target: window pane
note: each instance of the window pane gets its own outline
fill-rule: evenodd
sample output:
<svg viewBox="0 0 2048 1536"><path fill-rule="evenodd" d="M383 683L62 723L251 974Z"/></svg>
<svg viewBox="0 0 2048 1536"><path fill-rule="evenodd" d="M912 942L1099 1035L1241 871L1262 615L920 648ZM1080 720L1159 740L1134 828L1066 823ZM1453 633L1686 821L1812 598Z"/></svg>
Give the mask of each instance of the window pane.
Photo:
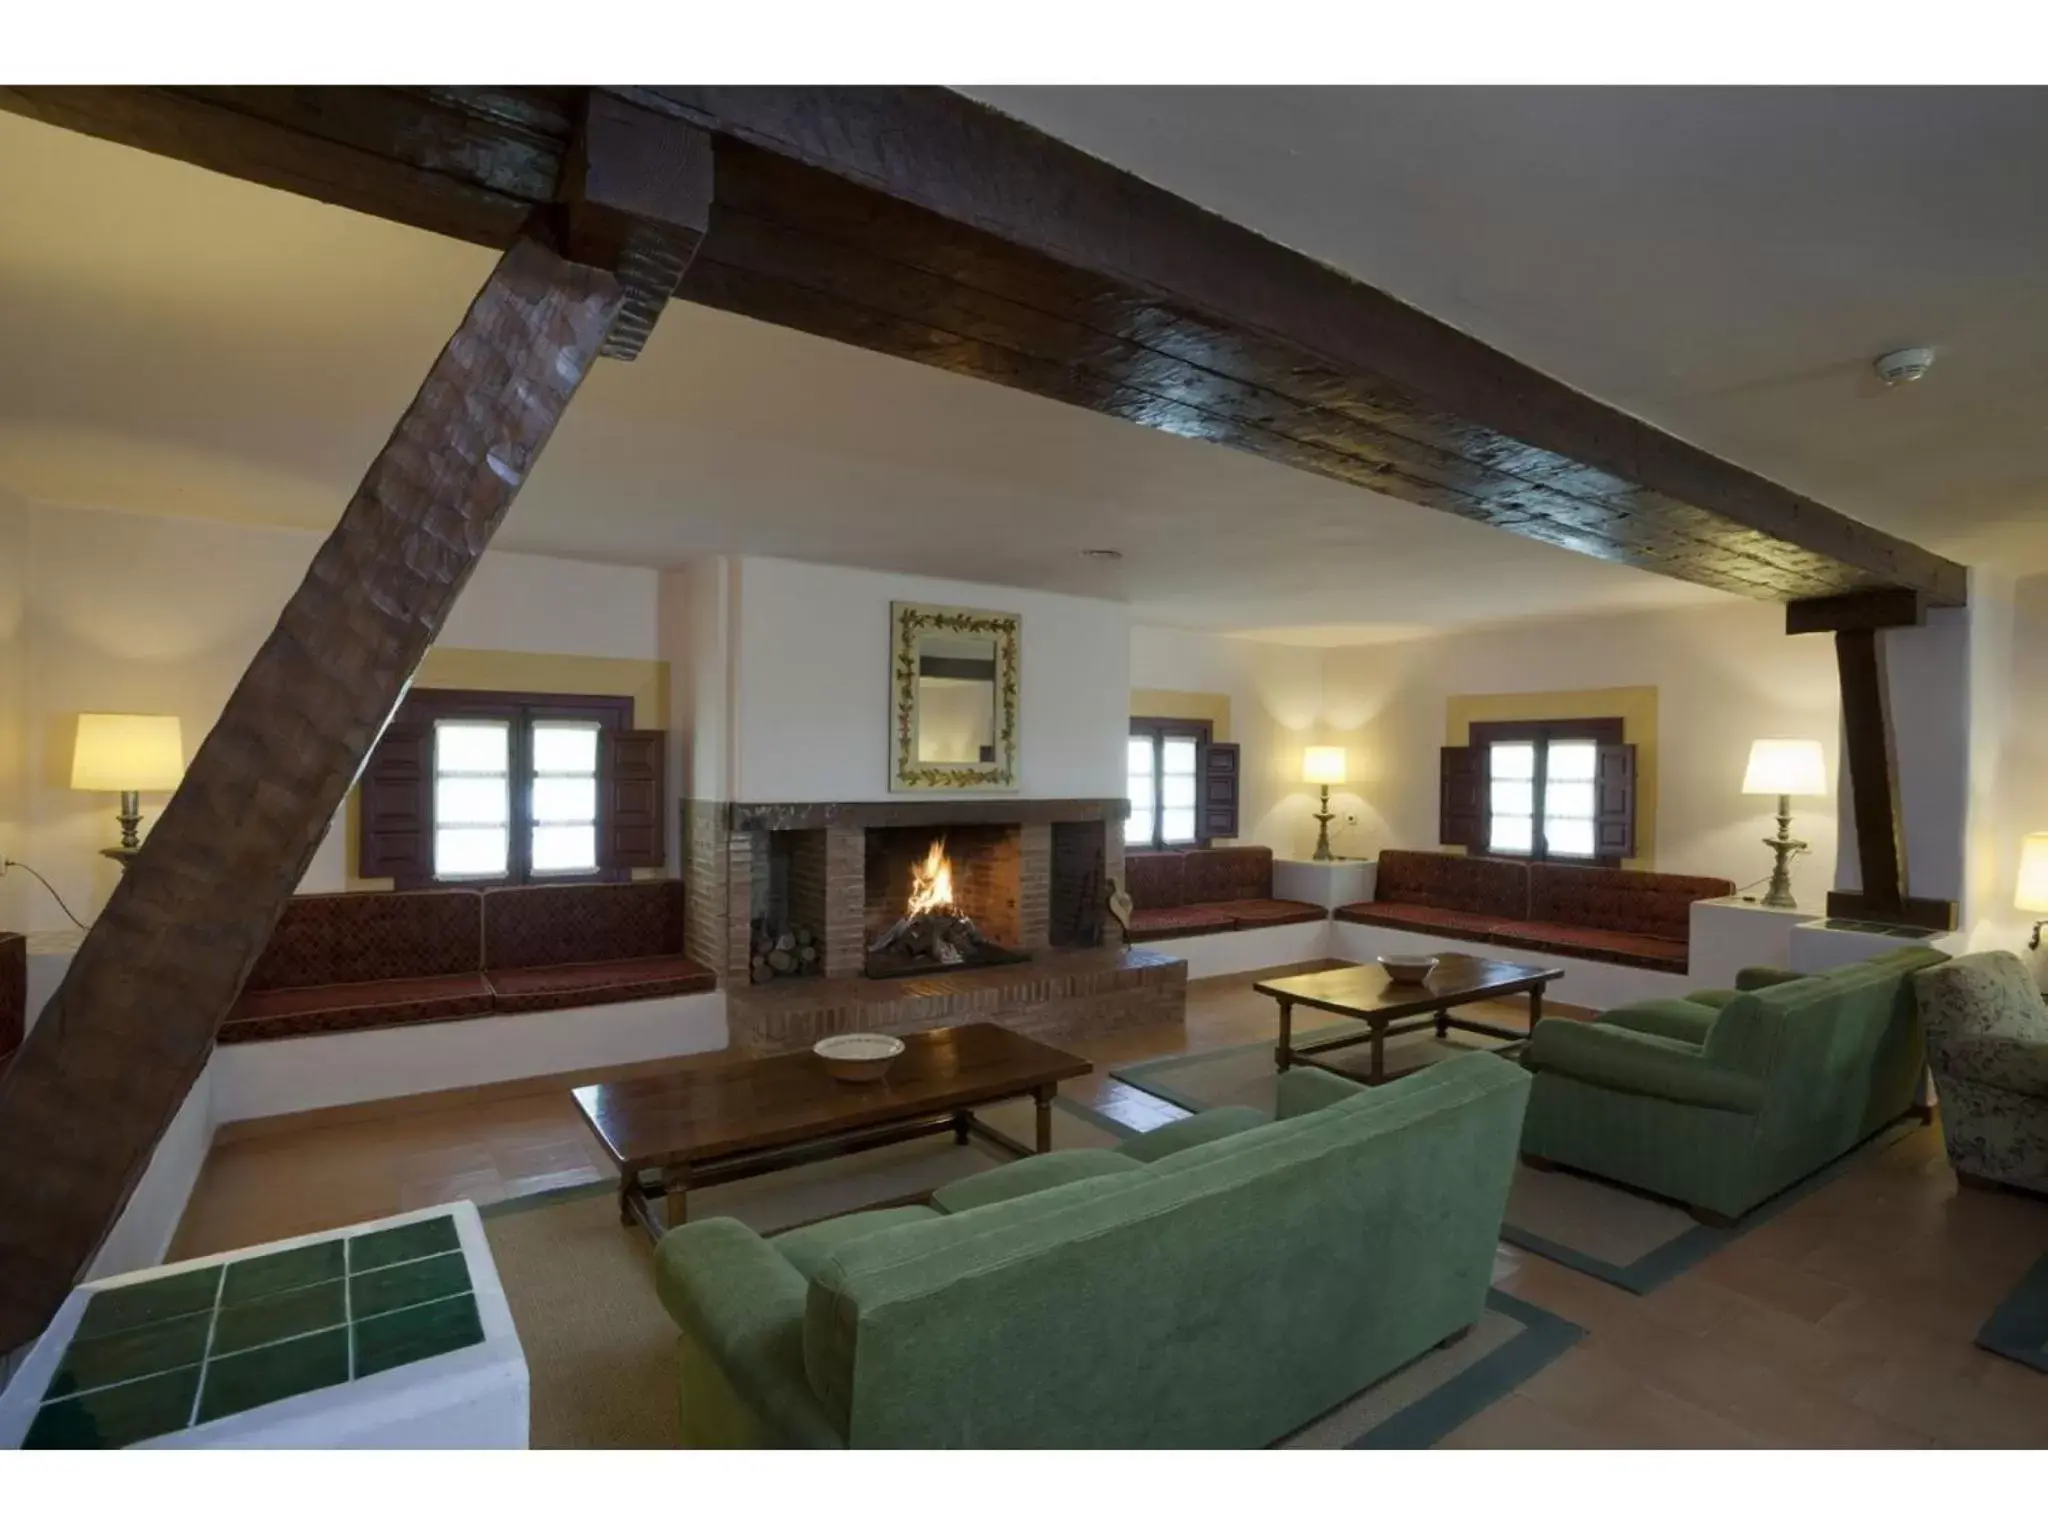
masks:
<svg viewBox="0 0 2048 1536"><path fill-rule="evenodd" d="M436 721L436 772L506 773L509 766L509 724L503 721Z"/></svg>
<svg viewBox="0 0 2048 1536"><path fill-rule="evenodd" d="M1170 843L1194 841L1195 835L1195 815L1192 808L1184 809L1168 809L1163 812L1163 840Z"/></svg>
<svg viewBox="0 0 2048 1536"><path fill-rule="evenodd" d="M533 769L537 773L595 774L597 765L598 726L593 722L537 722L533 734Z"/></svg>
<svg viewBox="0 0 2048 1536"><path fill-rule="evenodd" d="M1533 780L1535 769L1535 750L1532 742L1501 742L1491 745L1489 755L1489 775L1493 780L1506 779Z"/></svg>
<svg viewBox="0 0 2048 1536"><path fill-rule="evenodd" d="M435 837L435 872L440 879L479 876L502 876L507 872L508 836L503 829L439 829Z"/></svg>
<svg viewBox="0 0 2048 1536"><path fill-rule="evenodd" d="M1491 818L1489 845L1490 851L1512 853L1530 853L1533 847L1533 825L1531 816L1495 816Z"/></svg>
<svg viewBox="0 0 2048 1536"><path fill-rule="evenodd" d="M503 827L509 820L508 782L505 778L444 776L435 781L434 817L437 824L481 824Z"/></svg>
<svg viewBox="0 0 2048 1536"><path fill-rule="evenodd" d="M1170 809L1192 809L1196 803L1196 779L1191 775L1169 775L1162 781L1163 804Z"/></svg>
<svg viewBox="0 0 2048 1536"><path fill-rule="evenodd" d="M1546 756L1546 780L1550 783L1565 781L1592 781L1595 777L1597 758L1596 744L1589 741L1555 741L1549 744Z"/></svg>
<svg viewBox="0 0 2048 1536"><path fill-rule="evenodd" d="M1495 780L1491 786L1491 807L1494 813L1502 815L1528 816L1533 813L1534 785L1528 780Z"/></svg>
<svg viewBox="0 0 2048 1536"><path fill-rule="evenodd" d="M535 780L533 787L533 818L536 823L594 822L596 815L596 781L592 778L560 777L543 777Z"/></svg>
<svg viewBox="0 0 2048 1536"><path fill-rule="evenodd" d="M1557 820L1546 817L1544 828L1547 852L1552 856L1591 858L1594 852L1594 825L1592 821L1579 819Z"/></svg>
<svg viewBox="0 0 2048 1536"><path fill-rule="evenodd" d="M580 825L535 826L532 836L532 866L536 873L593 870L596 866L594 826Z"/></svg>
<svg viewBox="0 0 2048 1536"><path fill-rule="evenodd" d="M1144 775L1149 778L1153 769L1153 746L1150 737L1130 737L1127 747L1127 772L1132 776Z"/></svg>
<svg viewBox="0 0 2048 1536"><path fill-rule="evenodd" d="M1150 845L1153 833L1152 814L1148 808L1142 811L1135 811L1126 821L1124 834L1127 847L1142 848Z"/></svg>
<svg viewBox="0 0 2048 1536"><path fill-rule="evenodd" d="M1570 782L1560 783L1553 781L1546 787L1546 815L1562 818L1577 818L1589 821L1594 817L1594 785L1589 782Z"/></svg>
<svg viewBox="0 0 2048 1536"><path fill-rule="evenodd" d="M1163 771L1168 774L1193 774L1196 770L1196 745L1193 740L1185 738L1167 738L1163 744Z"/></svg>

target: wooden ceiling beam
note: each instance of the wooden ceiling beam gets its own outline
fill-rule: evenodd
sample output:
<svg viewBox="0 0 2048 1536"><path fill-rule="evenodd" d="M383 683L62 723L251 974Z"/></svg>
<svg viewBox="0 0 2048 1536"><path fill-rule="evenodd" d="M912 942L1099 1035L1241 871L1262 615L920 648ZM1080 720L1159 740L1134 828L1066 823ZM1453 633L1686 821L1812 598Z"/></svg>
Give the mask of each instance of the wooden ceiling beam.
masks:
<svg viewBox="0 0 2048 1536"><path fill-rule="evenodd" d="M14 89L0 92L2 107L452 235L495 243L519 212L566 197L579 135L604 103L626 102L715 136L717 214L677 291L683 297L1044 395L1151 427L1223 444L1566 548L1757 598L1785 602L1902 587L1939 606L1966 600L1963 567L1787 490L1580 393L1370 287L953 92L918 88L630 87L594 91L505 89ZM658 291L667 274L658 268L639 286Z"/></svg>

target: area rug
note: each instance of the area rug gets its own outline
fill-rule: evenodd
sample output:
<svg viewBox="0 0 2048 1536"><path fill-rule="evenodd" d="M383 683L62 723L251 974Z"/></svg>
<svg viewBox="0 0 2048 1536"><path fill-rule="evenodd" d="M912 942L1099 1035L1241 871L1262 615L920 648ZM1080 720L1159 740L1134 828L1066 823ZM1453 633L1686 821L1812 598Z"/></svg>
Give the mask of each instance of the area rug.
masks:
<svg viewBox="0 0 2048 1536"><path fill-rule="evenodd" d="M1639 1295L1649 1293L1834 1178L1865 1154L1917 1128L1911 1120L1895 1123L1840 1159L1762 1205L1733 1226L1717 1227L1696 1222L1683 1208L1594 1178L1561 1170L1539 1171L1517 1164L1501 1236L1507 1242ZM1158 1059L1112 1070L1113 1077L1192 1111L1224 1105L1247 1105L1272 1112L1279 1082L1270 1045L1256 1044ZM1441 1042L1427 1031L1387 1041L1386 1069L1405 1071L1475 1049L1453 1037ZM1325 1059L1356 1072L1367 1069L1367 1046L1331 1052ZM1298 1036L1303 1044L1342 1036L1346 1025Z"/></svg>
<svg viewBox="0 0 2048 1536"><path fill-rule="evenodd" d="M2048 1373L2048 1254L2044 1254L2000 1304L1976 1335L1977 1345L2041 1372Z"/></svg>
<svg viewBox="0 0 2048 1536"><path fill-rule="evenodd" d="M676 1330L654 1292L650 1241L641 1229L620 1226L612 1185L607 1180L486 1206L486 1230L527 1360L531 1395L531 1444L537 1448L666 1448L679 1444L674 1357ZM1432 1351L1282 1442L1286 1448L1418 1448L1428 1446L1547 1365L1583 1335L1577 1325L1496 1290L1473 1331L1451 1348ZM921 1191L1002 1160L1001 1154L935 1137L692 1193L693 1216L725 1213L770 1231ZM1087 1107L1061 1098L1053 1118L1055 1148L1112 1144L1122 1129ZM996 1127L1028 1142L1033 1112L1029 1100L982 1113Z"/></svg>

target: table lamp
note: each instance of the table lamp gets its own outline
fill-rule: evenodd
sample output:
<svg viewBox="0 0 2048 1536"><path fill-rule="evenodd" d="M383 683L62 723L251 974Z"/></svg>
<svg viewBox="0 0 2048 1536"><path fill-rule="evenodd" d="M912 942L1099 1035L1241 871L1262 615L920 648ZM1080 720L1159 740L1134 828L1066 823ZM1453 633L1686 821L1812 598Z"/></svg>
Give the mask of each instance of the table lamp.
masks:
<svg viewBox="0 0 2048 1536"><path fill-rule="evenodd" d="M1335 861L1328 836L1328 826L1333 816L1329 809L1329 790L1331 785L1344 783L1346 775L1345 749L1334 746L1310 746L1305 749L1302 772L1303 781L1320 787L1321 804L1315 818L1319 823L1319 835L1313 858L1318 861Z"/></svg>
<svg viewBox="0 0 2048 1536"><path fill-rule="evenodd" d="M80 714L71 778L72 789L120 793L121 846L101 852L123 864L139 849L140 792L164 792L176 789L185 768L178 716Z"/></svg>
<svg viewBox="0 0 2048 1536"><path fill-rule="evenodd" d="M1809 848L1806 841L1789 836L1791 796L1826 796L1828 788L1822 745L1812 740L1760 739L1753 743L1742 788L1744 794L1777 795L1777 837L1762 840L1775 853L1775 863L1768 890L1760 902L1764 907L1796 908L1789 875L1790 856Z"/></svg>
<svg viewBox="0 0 2048 1536"><path fill-rule="evenodd" d="M2033 913L2048 913L2048 831L2027 834L2023 843L2014 906L2023 911ZM2043 921L2036 921L2028 948L2038 950L2041 946Z"/></svg>

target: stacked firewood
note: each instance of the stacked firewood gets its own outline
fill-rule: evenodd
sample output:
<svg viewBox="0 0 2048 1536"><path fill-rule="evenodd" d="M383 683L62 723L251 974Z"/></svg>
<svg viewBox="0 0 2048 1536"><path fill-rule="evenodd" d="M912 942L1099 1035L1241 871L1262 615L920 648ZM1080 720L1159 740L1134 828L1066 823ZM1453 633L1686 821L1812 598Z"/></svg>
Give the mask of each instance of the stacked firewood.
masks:
<svg viewBox="0 0 2048 1536"><path fill-rule="evenodd" d="M775 926L763 918L752 922L750 973L753 982L761 983L785 977L818 974L822 971L822 950L813 931L805 926Z"/></svg>
<svg viewBox="0 0 2048 1536"><path fill-rule="evenodd" d="M900 918L870 947L870 954L894 953L912 959L927 960L946 965L958 964L971 957L986 942L972 919L956 907L939 908Z"/></svg>

